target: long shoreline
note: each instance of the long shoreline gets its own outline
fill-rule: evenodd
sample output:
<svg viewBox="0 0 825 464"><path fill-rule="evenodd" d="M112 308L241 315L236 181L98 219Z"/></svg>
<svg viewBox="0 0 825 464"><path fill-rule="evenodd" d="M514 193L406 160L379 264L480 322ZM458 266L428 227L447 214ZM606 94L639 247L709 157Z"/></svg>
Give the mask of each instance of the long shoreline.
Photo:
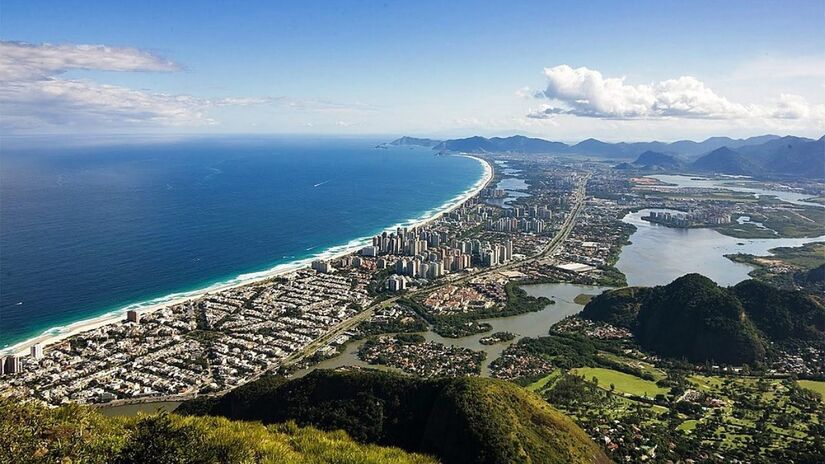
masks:
<svg viewBox="0 0 825 464"><path fill-rule="evenodd" d="M225 291L231 289L260 283L308 267L311 261L318 259L332 260L354 253L364 246L368 236L350 240L347 244L330 247L322 253L295 262L277 265L268 270L246 274L241 274L225 282L212 285L196 290L174 293L160 298L164 301L144 306L145 302L126 305L116 310L94 317L75 322L65 326L50 328L41 334L0 350L3 355L26 356L33 345L39 344L46 346L54 344L78 334L123 321L126 311L134 309L144 314L200 298L207 294ZM473 159L482 164L484 170L481 178L465 192L450 200L427 216L413 219L385 228L384 230L393 230L397 227L418 227L427 224L459 207L482 191L494 179L494 169L491 163L482 158L465 154L451 156L461 156Z"/></svg>

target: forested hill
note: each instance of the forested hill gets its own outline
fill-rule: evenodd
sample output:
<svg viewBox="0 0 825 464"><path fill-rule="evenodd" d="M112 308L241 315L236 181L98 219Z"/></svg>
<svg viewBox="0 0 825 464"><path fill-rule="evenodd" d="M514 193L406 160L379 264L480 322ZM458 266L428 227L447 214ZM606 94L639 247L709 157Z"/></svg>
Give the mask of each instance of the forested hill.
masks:
<svg viewBox="0 0 825 464"><path fill-rule="evenodd" d="M299 379L285 382L276 378L265 378L237 389L218 400L200 399L183 404L179 410L189 414L206 414L271 423L294 421L300 425L310 425L326 430L344 430L357 441L401 448L432 455L446 464L573 463L605 463L610 461L575 423L534 394L508 382L478 378L449 378L426 380L372 370L332 371L319 370Z"/></svg>
<svg viewBox="0 0 825 464"><path fill-rule="evenodd" d="M782 290L756 280L747 280L729 288L722 288L709 279L698 274L688 274L667 285L648 288L625 288L606 292L593 299L581 312L583 318L605 322L630 329L642 347L668 357L683 358L693 362L711 361L732 364L754 363L763 361L771 346L796 345L808 343L825 343L825 307L803 292Z"/></svg>

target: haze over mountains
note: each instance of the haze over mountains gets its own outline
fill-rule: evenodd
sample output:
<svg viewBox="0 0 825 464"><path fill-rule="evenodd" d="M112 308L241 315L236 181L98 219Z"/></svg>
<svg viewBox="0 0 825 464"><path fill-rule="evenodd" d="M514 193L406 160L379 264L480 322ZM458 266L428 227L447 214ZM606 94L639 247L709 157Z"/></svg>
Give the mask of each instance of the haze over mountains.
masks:
<svg viewBox="0 0 825 464"><path fill-rule="evenodd" d="M608 159L636 159L631 163L623 163L619 167L629 169L679 170L738 175L761 176L798 176L810 178L825 178L825 136L817 140L793 136L764 135L742 139L734 139L727 137L712 137L701 142L683 140L670 143L660 142L609 143L591 138L573 145L536 138L520 136L486 138L478 136L440 141L403 137L392 142L391 145L420 145L442 151L478 153L511 152L545 154L585 155Z"/></svg>

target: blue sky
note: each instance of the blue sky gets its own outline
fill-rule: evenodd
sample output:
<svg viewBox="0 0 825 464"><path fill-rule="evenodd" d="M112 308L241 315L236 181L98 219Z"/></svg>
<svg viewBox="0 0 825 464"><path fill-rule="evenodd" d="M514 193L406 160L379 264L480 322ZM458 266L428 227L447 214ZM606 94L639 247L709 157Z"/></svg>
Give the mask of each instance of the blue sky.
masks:
<svg viewBox="0 0 825 464"><path fill-rule="evenodd" d="M0 12L1 65L7 69L0 95L2 133L244 133L407 134L439 136L529 134L570 141L592 136L609 140L694 139L718 134L741 136L770 132L820 136L825 123L825 2L558 2L536 1L492 2L153 2L3 1Z"/></svg>

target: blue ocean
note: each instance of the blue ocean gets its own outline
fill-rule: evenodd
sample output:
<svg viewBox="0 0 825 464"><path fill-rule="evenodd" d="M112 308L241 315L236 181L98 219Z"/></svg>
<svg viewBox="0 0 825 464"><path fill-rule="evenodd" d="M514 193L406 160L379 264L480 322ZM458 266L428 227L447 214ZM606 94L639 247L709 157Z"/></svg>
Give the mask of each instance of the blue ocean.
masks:
<svg viewBox="0 0 825 464"><path fill-rule="evenodd" d="M68 324L132 306L137 307L223 283L243 281L258 273L344 248L385 229L426 216L467 191L483 177L483 167L476 159L436 155L430 149L402 147L376 148L381 139L212 137L200 139L86 143L61 144L59 139L33 147L18 144L4 147L0 153L0 349Z"/></svg>

